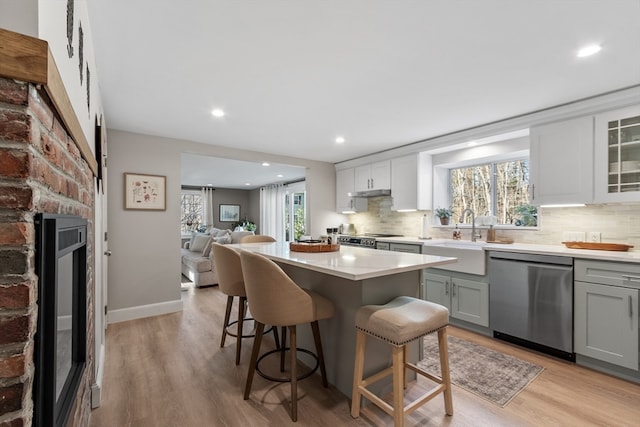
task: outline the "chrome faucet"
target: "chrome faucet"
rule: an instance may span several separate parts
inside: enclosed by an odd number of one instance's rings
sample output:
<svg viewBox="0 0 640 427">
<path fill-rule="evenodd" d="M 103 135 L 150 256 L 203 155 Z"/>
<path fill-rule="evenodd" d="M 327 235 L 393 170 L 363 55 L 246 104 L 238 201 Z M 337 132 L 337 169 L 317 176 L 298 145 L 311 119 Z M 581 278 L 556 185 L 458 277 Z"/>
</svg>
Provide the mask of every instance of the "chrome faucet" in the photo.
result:
<svg viewBox="0 0 640 427">
<path fill-rule="evenodd" d="M 475 218 L 475 214 L 473 210 L 469 208 L 465 208 L 461 214 L 460 221 L 458 222 L 462 223 L 466 213 L 470 213 L 472 217 L 472 223 L 471 240 L 472 242 L 476 242 L 477 238 L 481 238 L 481 233 L 478 231 L 477 235 L 476 233 Z"/>
</svg>

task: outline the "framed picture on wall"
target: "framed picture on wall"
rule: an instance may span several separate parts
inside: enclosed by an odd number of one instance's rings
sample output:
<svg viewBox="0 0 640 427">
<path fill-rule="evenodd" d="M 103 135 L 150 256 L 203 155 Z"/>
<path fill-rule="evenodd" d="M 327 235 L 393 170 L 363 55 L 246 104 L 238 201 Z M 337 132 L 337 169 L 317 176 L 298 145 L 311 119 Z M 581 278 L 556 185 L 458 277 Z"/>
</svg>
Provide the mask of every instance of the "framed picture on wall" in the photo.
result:
<svg viewBox="0 0 640 427">
<path fill-rule="evenodd" d="M 166 176 L 162 176 L 128 173 L 124 173 L 124 208 L 130 210 L 155 210 L 162 211 L 166 210 Z"/>
<path fill-rule="evenodd" d="M 239 221 L 240 217 L 240 205 L 220 204 L 220 208 L 219 221 L 222 222 L 235 222 Z"/>
</svg>

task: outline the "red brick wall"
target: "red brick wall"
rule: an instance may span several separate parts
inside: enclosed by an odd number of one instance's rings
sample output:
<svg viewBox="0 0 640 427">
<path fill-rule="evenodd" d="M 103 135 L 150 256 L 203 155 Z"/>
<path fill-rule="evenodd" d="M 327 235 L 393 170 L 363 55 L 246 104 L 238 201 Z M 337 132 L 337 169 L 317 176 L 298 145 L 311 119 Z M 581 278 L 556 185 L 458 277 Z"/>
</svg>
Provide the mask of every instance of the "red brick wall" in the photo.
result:
<svg viewBox="0 0 640 427">
<path fill-rule="evenodd" d="M 78 215 L 88 220 L 87 325 L 87 362 L 83 380 L 80 386 L 69 424 L 76 426 L 88 425 L 90 410 L 90 386 L 93 378 L 94 348 L 93 290 L 94 252 L 93 238 L 94 210 L 94 184 L 92 172 L 82 158 L 74 141 L 70 138 L 45 93 L 30 84 L 0 78 L 0 427 L 29 426 L 32 422 L 32 385 L 34 377 L 34 338 L 37 322 L 37 278 L 35 274 L 34 253 L 35 248 L 34 215 L 39 212 Z"/>
</svg>

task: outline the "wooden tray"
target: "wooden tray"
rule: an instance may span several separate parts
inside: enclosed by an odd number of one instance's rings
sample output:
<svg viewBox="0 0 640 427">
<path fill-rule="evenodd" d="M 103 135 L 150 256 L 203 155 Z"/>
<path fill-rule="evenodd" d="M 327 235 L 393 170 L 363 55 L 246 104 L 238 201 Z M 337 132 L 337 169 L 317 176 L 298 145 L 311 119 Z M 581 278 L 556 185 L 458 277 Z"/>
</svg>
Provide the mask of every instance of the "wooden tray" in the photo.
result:
<svg viewBox="0 0 640 427">
<path fill-rule="evenodd" d="M 487 239 L 486 243 L 503 244 L 512 244 L 514 243 L 513 239 L 502 238 L 504 239 L 488 240 Z"/>
<path fill-rule="evenodd" d="M 323 252 L 328 252 L 339 251 L 341 245 L 337 244 L 333 244 L 311 243 L 306 243 L 290 242 L 290 251 L 299 252 L 310 252 L 314 253 Z"/>
<path fill-rule="evenodd" d="M 562 242 L 567 248 L 576 249 L 606 250 L 609 251 L 628 251 L 631 247 L 632 249 L 634 245 L 611 243 L 603 243 L 581 242 Z"/>
</svg>

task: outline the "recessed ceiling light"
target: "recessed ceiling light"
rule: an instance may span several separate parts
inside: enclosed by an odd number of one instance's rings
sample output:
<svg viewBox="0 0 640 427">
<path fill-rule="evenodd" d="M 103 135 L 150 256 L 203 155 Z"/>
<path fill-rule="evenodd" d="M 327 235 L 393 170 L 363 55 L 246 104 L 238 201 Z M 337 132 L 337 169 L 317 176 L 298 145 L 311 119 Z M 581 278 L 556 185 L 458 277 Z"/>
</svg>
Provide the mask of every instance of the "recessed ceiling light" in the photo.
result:
<svg viewBox="0 0 640 427">
<path fill-rule="evenodd" d="M 263 161 L 262 166 L 266 166 L 264 167 L 269 166 L 270 166 L 270 163 L 266 162 L 264 162 Z"/>
<path fill-rule="evenodd" d="M 577 56 L 578 58 L 586 57 L 590 56 L 600 51 L 603 48 L 599 45 L 595 44 L 594 45 L 590 45 L 583 48 L 578 51 Z"/>
<path fill-rule="evenodd" d="M 281 178 L 285 176 L 282 174 L 277 174 L 277 177 L 280 178 Z"/>
<path fill-rule="evenodd" d="M 250 184 L 252 183 L 247 182 L 243 185 L 248 186 L 252 185 Z"/>
<path fill-rule="evenodd" d="M 225 116 L 225 112 L 223 110 L 219 109 L 215 109 L 210 113 L 215 117 L 221 117 Z"/>
<path fill-rule="evenodd" d="M 336 137 L 335 142 L 339 144 L 341 144 L 345 142 L 345 138 L 341 136 L 337 136 L 339 137 Z"/>
<path fill-rule="evenodd" d="M 215 185 L 210 183 L 208 184 L 207 185 L 207 186 L 211 186 Z"/>
</svg>

